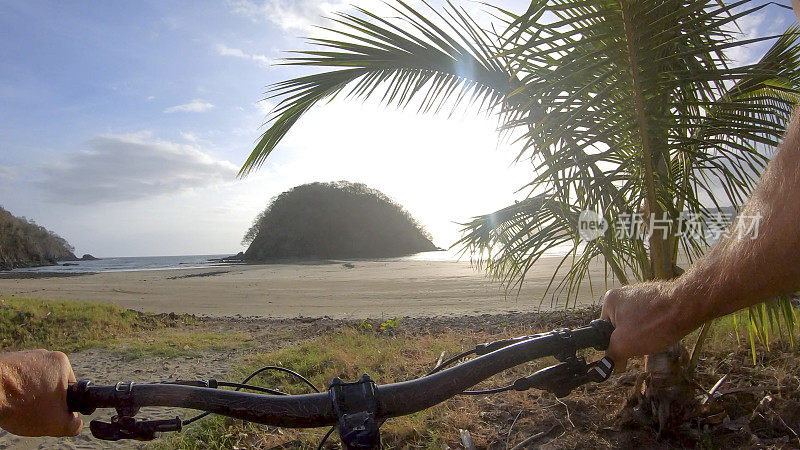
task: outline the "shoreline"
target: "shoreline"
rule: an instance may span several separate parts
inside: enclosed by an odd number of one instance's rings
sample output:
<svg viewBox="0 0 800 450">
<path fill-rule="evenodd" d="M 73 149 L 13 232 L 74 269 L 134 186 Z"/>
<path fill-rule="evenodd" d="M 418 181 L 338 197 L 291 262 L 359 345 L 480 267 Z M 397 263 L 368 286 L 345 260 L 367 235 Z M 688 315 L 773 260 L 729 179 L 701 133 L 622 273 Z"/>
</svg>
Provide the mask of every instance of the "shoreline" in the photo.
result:
<svg viewBox="0 0 800 450">
<path fill-rule="evenodd" d="M 267 264 L 220 267 L 95 273 L 72 276 L 35 275 L 24 278 L 0 278 L 0 296 L 7 296 L 48 300 L 71 300 L 109 302 L 124 308 L 154 313 L 183 313 L 218 317 L 239 315 L 274 318 L 323 317 L 350 319 L 402 317 L 444 317 L 518 312 L 522 313 L 565 309 L 565 294 L 552 292 L 544 297 L 545 290 L 561 257 L 541 258 L 529 273 L 521 290 L 506 292 L 501 284 L 465 262 L 421 261 L 372 261 L 307 265 Z M 597 304 L 607 288 L 603 282 L 603 264 L 592 265 L 591 276 L 593 284 L 584 281 L 576 300 L 571 300 L 569 307 Z"/>
<path fill-rule="evenodd" d="M 58 278 L 63 278 L 81 276 L 97 274 L 101 272 L 69 272 L 65 271 L 61 272 L 50 271 L 46 272 L 45 271 L 39 272 L 24 272 L 0 271 L 0 279 L 5 279 L 9 280 L 18 279 L 35 279 Z"/>
</svg>

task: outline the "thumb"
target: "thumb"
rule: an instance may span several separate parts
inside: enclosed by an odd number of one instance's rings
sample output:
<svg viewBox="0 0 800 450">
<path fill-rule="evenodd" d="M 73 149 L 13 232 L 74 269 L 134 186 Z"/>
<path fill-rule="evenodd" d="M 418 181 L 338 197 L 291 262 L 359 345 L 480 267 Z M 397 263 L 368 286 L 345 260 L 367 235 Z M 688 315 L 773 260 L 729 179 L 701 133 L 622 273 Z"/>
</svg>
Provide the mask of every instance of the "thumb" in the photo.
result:
<svg viewBox="0 0 800 450">
<path fill-rule="evenodd" d="M 71 413 L 70 412 L 71 416 L 65 425 L 64 432 L 64 436 L 76 436 L 80 434 L 82 430 L 83 426 L 83 422 L 77 413 Z"/>
<path fill-rule="evenodd" d="M 625 372 L 627 367 L 627 359 L 623 358 L 618 358 L 613 356 L 606 352 L 606 357 L 610 359 L 613 363 L 614 367 L 613 368 L 613 373 L 618 374 Z"/>
<path fill-rule="evenodd" d="M 618 346 L 614 338 L 614 333 L 612 333 L 610 343 L 605 356 L 611 359 L 614 364 L 614 373 L 621 373 L 625 371 L 627 366 L 628 358 L 618 351 Z"/>
</svg>

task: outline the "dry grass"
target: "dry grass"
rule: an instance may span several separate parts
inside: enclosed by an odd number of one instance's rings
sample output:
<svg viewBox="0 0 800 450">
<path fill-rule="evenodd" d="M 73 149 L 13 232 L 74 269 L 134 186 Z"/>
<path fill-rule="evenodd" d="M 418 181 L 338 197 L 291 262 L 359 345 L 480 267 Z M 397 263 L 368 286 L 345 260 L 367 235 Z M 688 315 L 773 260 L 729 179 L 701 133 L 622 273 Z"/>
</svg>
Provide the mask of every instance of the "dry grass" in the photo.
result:
<svg viewBox="0 0 800 450">
<path fill-rule="evenodd" d="M 105 348 L 133 359 L 148 356 L 173 357 L 187 355 L 196 355 L 206 350 L 219 350 L 251 345 L 250 336 L 241 332 L 209 332 L 192 330 L 185 328 L 196 320 L 187 315 L 164 314 L 156 315 L 121 309 L 113 305 L 92 302 L 50 301 L 11 297 L 0 297 L 0 351 L 8 351 L 43 348 L 69 353 L 89 348 Z"/>
<path fill-rule="evenodd" d="M 174 326 L 185 323 L 188 318 L 181 316 L 155 316 L 122 309 L 112 305 L 88 302 L 50 301 L 11 297 L 0 297 L 0 351 L 18 350 L 36 348 L 44 348 L 69 352 L 101 345 L 118 337 L 141 330 L 151 330 L 167 326 Z"/>
<path fill-rule="evenodd" d="M 154 332 L 136 333 L 124 336 L 104 343 L 100 346 L 131 359 L 137 359 L 152 356 L 171 358 L 183 356 L 199 356 L 208 351 L 219 351 L 237 348 L 248 348 L 253 346 L 252 336 L 247 333 L 237 330 L 222 332 L 189 330 L 178 328 L 165 328 Z"/>
</svg>

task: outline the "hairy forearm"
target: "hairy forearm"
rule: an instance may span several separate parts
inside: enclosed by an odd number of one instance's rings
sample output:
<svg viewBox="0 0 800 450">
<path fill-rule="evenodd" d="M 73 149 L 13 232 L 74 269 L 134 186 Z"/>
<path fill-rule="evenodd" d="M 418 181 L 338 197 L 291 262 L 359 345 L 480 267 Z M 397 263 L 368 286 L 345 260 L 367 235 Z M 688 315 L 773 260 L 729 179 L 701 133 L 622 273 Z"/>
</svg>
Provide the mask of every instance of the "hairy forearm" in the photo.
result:
<svg viewBox="0 0 800 450">
<path fill-rule="evenodd" d="M 734 228 L 729 236 L 722 239 L 690 270 L 672 285 L 677 300 L 686 315 L 687 328 L 691 329 L 704 322 L 780 295 L 800 290 L 800 118 L 796 111 L 779 149 L 741 213 L 748 220 L 758 220 L 758 234 L 738 233 Z"/>
<path fill-rule="evenodd" d="M 705 322 L 780 295 L 800 290 L 800 119 L 796 110 L 782 143 L 741 213 L 740 220 L 758 220 L 758 233 L 739 233 L 736 223 L 729 235 L 721 239 L 689 270 L 677 280 L 634 284 L 606 292 L 601 317 L 611 321 L 615 327 L 607 353 L 622 369 L 629 357 L 656 353 L 674 343 Z"/>
</svg>

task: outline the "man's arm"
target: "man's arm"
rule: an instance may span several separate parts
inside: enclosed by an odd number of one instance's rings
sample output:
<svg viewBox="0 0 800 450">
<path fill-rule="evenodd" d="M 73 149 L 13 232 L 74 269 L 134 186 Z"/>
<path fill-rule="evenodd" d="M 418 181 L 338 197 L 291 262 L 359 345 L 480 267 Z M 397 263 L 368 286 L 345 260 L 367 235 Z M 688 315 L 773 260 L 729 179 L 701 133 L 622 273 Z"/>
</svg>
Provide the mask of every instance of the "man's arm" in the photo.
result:
<svg viewBox="0 0 800 450">
<path fill-rule="evenodd" d="M 76 413 L 68 412 L 66 401 L 67 384 L 76 380 L 68 359 L 63 353 L 40 350 L 13 353 L 0 354 L 0 428 L 14 434 L 22 436 L 73 436 L 80 433 L 83 423 Z"/>
<path fill-rule="evenodd" d="M 605 296 L 602 317 L 611 320 L 616 327 L 607 353 L 623 368 L 628 357 L 653 353 L 664 349 L 707 321 L 786 293 L 800 290 L 800 115 L 797 109 L 782 143 L 740 216 L 760 217 L 757 237 L 734 232 L 722 239 L 688 271 L 675 281 L 637 284 L 609 291 Z"/>
</svg>

